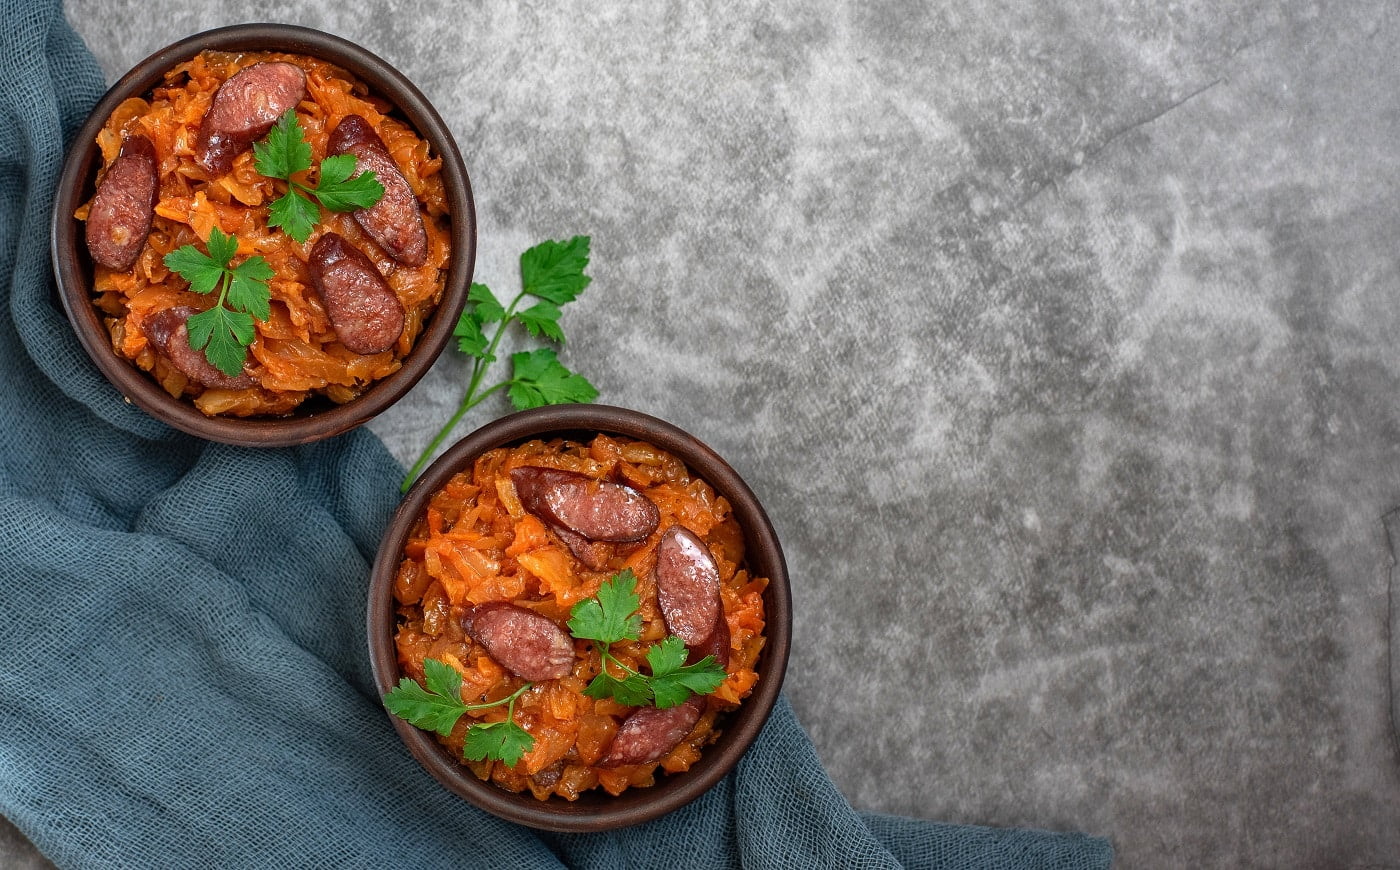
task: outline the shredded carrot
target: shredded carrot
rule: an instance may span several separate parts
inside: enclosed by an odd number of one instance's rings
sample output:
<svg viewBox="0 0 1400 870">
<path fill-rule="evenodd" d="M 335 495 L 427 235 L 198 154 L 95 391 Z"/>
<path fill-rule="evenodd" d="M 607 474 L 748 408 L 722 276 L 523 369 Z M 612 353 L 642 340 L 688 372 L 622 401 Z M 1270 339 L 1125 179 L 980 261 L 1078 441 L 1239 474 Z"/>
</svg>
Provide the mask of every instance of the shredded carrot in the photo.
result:
<svg viewBox="0 0 1400 870">
<path fill-rule="evenodd" d="M 237 53 L 206 51 L 170 70 L 148 98 L 133 98 L 120 103 L 96 137 L 105 169 L 117 158 L 124 135 L 142 133 L 152 141 L 159 165 L 160 189 L 151 234 L 135 266 L 122 273 L 95 266 L 94 302 L 104 314 L 115 351 L 149 373 L 173 396 L 189 396 L 205 415 L 286 415 L 311 396 L 322 395 L 339 404 L 355 398 L 377 380 L 398 370 L 442 297 L 451 250 L 448 205 L 441 174 L 441 158 L 431 155 L 427 144 L 360 81 L 325 61 L 302 55 L 262 52 Z M 326 213 L 304 246 L 267 226 L 268 206 L 283 193 L 280 184 L 257 173 L 251 148 L 237 157 L 229 174 L 213 178 L 193 160 L 198 129 L 218 87 L 245 66 L 271 60 L 295 63 L 307 73 L 308 95 L 296 110 L 315 165 L 325 156 L 329 132 L 348 114 L 361 114 L 377 130 L 419 200 L 428 236 L 428 259 L 420 268 L 398 264 L 362 231 L 350 213 Z M 189 291 L 184 280 L 163 267 L 163 256 L 187 243 L 202 246 L 214 227 L 239 239 L 238 257 L 261 255 L 276 272 L 270 283 L 272 317 L 257 326 L 246 370 L 258 384 L 245 390 L 208 389 L 192 382 L 148 346 L 141 324 L 156 311 L 179 305 L 205 310 L 216 300 Z M 406 311 L 405 329 L 393 349 L 366 357 L 352 353 L 339 343 L 311 281 L 307 261 L 312 246 L 327 230 L 339 233 L 373 260 Z M 89 204 L 75 211 L 77 219 L 87 219 Z"/>
</svg>

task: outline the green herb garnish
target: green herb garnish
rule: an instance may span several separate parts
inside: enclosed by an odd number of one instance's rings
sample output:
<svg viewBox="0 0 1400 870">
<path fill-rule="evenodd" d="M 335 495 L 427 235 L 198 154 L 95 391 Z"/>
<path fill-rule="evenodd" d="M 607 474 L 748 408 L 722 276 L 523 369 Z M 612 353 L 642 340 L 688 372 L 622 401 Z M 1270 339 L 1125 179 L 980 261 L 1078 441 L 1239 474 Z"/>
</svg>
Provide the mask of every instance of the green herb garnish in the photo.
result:
<svg viewBox="0 0 1400 870">
<path fill-rule="evenodd" d="M 647 676 L 624 665 L 610 653 L 612 643 L 639 639 L 641 624 L 639 596 L 635 593 L 636 577 L 630 570 L 624 570 L 603 582 L 594 598 L 578 602 L 572 609 L 567 625 L 574 638 L 593 641 L 604 662 L 599 673 L 584 690 L 585 694 L 598 699 L 611 698 L 627 706 L 639 706 L 651 702 L 661 710 L 684 703 L 692 694 L 703 695 L 715 691 L 726 679 L 726 671 L 711 655 L 691 665 L 685 665 L 689 650 L 679 637 L 669 636 L 649 650 L 646 657 L 652 673 Z M 622 677 L 613 676 L 607 668 L 610 663 L 622 672 Z"/>
<path fill-rule="evenodd" d="M 691 665 L 685 663 L 690 651 L 679 637 L 669 636 L 649 650 L 646 657 L 651 670 L 650 686 L 656 707 L 663 709 L 684 703 L 691 695 L 706 695 L 715 691 L 727 678 L 726 670 L 710 655 Z"/>
<path fill-rule="evenodd" d="M 547 347 L 511 354 L 512 376 L 486 389 L 480 388 L 489 368 L 496 360 L 495 352 L 509 323 L 517 322 L 532 336 L 562 343 L 565 339 L 559 321 L 562 306 L 576 299 L 592 280 L 583 273 L 589 262 L 590 237 L 576 236 L 566 242 L 548 240 L 524 252 L 520 258 L 522 289 L 504 308 L 485 284 L 471 284 L 467 303 L 454 330 L 459 350 L 474 359 L 466 393 L 455 413 L 429 443 L 404 480 L 400 490 L 406 490 L 434 453 L 470 409 L 500 389 L 506 389 L 509 400 L 517 410 L 556 404 L 592 402 L 598 392 L 588 380 L 560 363 L 554 350 Z M 529 308 L 519 309 L 527 296 L 536 300 Z M 486 326 L 497 323 L 492 336 L 488 340 Z"/>
<path fill-rule="evenodd" d="M 464 703 L 461 698 L 461 675 L 448 664 L 430 658 L 423 661 L 426 687 L 407 677 L 402 677 L 398 685 L 384 696 L 385 707 L 392 713 L 417 727 L 434 732 L 445 737 L 449 735 L 462 715 L 470 711 L 492 708 L 504 703 L 508 705 L 506 720 L 494 723 L 475 723 L 470 726 L 463 747 L 463 757 L 470 761 L 497 760 L 513 767 L 534 745 L 533 737 L 513 720 L 514 702 L 533 685 L 526 683 L 509 696 L 498 701 L 473 704 Z"/>
<path fill-rule="evenodd" d="M 583 692 L 592 698 L 614 700 L 629 707 L 651 704 L 661 709 L 677 706 L 692 696 L 713 693 L 726 679 L 726 670 L 710 655 L 691 665 L 685 665 L 689 652 L 683 640 L 671 635 L 649 649 L 646 656 L 651 673 L 645 675 L 622 664 L 609 650 L 613 643 L 639 640 L 641 624 L 635 574 L 625 569 L 602 583 L 596 596 L 576 603 L 566 624 L 575 639 L 591 640 L 602 657 L 602 669 Z M 533 737 L 513 719 L 514 702 L 533 685 L 528 682 L 505 699 L 468 705 L 461 698 L 461 675 L 449 665 L 431 658 L 423 660 L 425 686 L 405 676 L 383 699 L 387 710 L 415 726 L 448 737 L 463 714 L 508 703 L 506 719 L 496 723 L 472 723 L 464 739 L 463 754 L 468 761 L 499 760 L 512 767 L 534 746 Z M 609 664 L 621 672 L 621 677 L 609 673 Z"/>
<path fill-rule="evenodd" d="M 191 348 L 203 351 L 207 360 L 226 376 L 235 377 L 241 372 L 246 361 L 248 347 L 255 337 L 254 318 L 265 322 L 270 315 L 268 281 L 274 276 L 274 269 L 260 256 L 255 255 L 230 268 L 230 264 L 238 246 L 237 238 L 213 227 L 207 242 L 207 255 L 190 243 L 172 251 L 163 258 L 164 265 L 185 279 L 194 292 L 206 295 L 218 287 L 219 295 L 214 306 L 187 318 L 186 325 Z"/>
<path fill-rule="evenodd" d="M 266 138 L 254 145 L 255 167 L 265 177 L 287 181 L 288 191 L 270 205 L 268 226 L 280 228 L 301 245 L 306 242 L 319 218 L 319 210 L 312 197 L 329 211 L 342 212 L 373 206 L 383 195 L 384 189 L 371 170 L 353 176 L 357 160 L 350 154 L 328 156 L 321 161 L 315 187 L 294 180 L 293 176 L 310 169 L 312 165 L 311 147 L 305 140 L 294 109 L 288 109 L 273 127 Z"/>
</svg>

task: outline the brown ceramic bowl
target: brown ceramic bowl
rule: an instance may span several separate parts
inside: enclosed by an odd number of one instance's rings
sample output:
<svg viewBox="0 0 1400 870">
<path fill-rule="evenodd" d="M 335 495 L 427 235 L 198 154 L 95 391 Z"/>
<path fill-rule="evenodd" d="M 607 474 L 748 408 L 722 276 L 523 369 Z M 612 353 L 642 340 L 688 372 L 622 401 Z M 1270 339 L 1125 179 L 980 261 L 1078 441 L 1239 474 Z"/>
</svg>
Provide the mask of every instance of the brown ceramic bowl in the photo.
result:
<svg viewBox="0 0 1400 870">
<path fill-rule="evenodd" d="M 461 156 L 447 125 L 420 91 L 395 68 L 362 47 L 321 31 L 281 24 L 247 24 L 211 30 L 178 41 L 140 62 L 107 92 L 77 134 L 60 176 L 51 231 L 52 256 L 61 299 L 82 345 L 109 381 L 128 399 L 153 416 L 181 430 L 214 441 L 247 446 L 283 446 L 322 440 L 364 423 L 397 401 L 425 374 L 447 342 L 466 299 L 476 253 L 476 221 L 471 188 Z M 289 416 L 253 418 L 207 417 L 189 401 L 171 397 L 150 375 L 116 353 L 92 299 L 93 266 L 83 237 L 83 224 L 72 217 L 76 209 L 92 197 L 100 156 L 94 139 L 114 109 L 126 98 L 145 95 L 161 82 L 166 71 L 206 49 L 233 51 L 271 50 L 314 56 L 339 66 L 368 85 L 372 93 L 392 102 L 396 114 L 416 131 L 442 159 L 441 172 L 449 202 L 453 250 L 442 301 L 399 370 L 371 385 L 361 396 L 340 406 L 322 397 L 311 397 Z"/>
<path fill-rule="evenodd" d="M 751 695 L 720 722 L 721 735 L 689 770 L 678 774 L 659 773 L 654 786 L 628 789 L 615 797 L 595 788 L 571 802 L 554 796 L 543 802 L 526 792 L 516 794 L 479 779 L 430 733 L 389 716 L 412 755 L 449 790 L 503 819 L 541 829 L 569 832 L 588 832 L 624 827 L 654 819 L 699 797 L 732 769 L 760 731 L 779 695 L 790 648 L 791 602 L 787 570 L 777 536 L 757 498 L 735 471 L 715 452 L 693 436 L 662 420 L 631 410 L 597 405 L 564 405 L 516 413 L 482 427 L 454 445 L 415 483 L 391 520 L 380 546 L 369 586 L 367 634 L 376 687 L 381 696 L 395 686 L 401 677 L 394 639 L 396 620 L 392 586 L 410 530 L 424 511 L 431 495 L 485 451 L 538 438 L 565 437 L 580 441 L 601 432 L 644 440 L 672 453 L 728 500 L 745 535 L 747 568 L 770 581 L 764 594 L 767 639 L 758 661 L 759 679 Z"/>
</svg>

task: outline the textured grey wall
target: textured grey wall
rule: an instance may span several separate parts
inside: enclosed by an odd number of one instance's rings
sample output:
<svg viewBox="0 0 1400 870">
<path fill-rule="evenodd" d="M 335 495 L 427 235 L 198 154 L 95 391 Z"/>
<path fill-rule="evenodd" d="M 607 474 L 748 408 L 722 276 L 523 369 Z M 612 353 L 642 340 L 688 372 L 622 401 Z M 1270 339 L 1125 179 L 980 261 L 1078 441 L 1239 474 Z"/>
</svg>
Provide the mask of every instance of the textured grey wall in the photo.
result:
<svg viewBox="0 0 1400 870">
<path fill-rule="evenodd" d="M 540 238 L 592 234 L 594 286 L 566 312 L 566 362 L 590 376 L 606 401 L 655 413 L 701 435 L 747 477 L 767 506 L 788 550 L 798 607 L 788 692 L 836 780 L 857 807 L 945 820 L 1086 830 L 1113 838 L 1123 866 L 1400 866 L 1400 766 L 1389 708 L 1387 511 L 1400 505 L 1400 355 L 1397 53 L 1400 23 L 1389 0 L 1348 3 L 909 2 L 734 4 L 240 3 L 194 6 L 174 0 L 71 0 L 67 12 L 112 77 L 159 46 L 201 28 L 247 20 L 293 21 L 347 36 L 395 63 L 432 98 L 459 138 L 481 213 L 478 278 L 503 292 L 517 281 L 518 252 Z M 449 357 L 373 429 L 407 462 L 449 413 L 465 380 L 462 360 Z M 507 411 L 504 403 L 479 408 L 475 425 Z"/>
</svg>

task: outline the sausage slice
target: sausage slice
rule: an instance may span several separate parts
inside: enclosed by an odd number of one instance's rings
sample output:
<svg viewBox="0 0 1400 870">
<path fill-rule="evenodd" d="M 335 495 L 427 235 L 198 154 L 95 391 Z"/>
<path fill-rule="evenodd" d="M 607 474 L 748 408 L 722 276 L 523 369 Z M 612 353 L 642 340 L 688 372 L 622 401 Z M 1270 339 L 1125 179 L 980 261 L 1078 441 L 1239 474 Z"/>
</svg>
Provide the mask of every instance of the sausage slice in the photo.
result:
<svg viewBox="0 0 1400 870">
<path fill-rule="evenodd" d="M 85 228 L 87 247 L 96 263 L 117 271 L 129 270 L 135 263 L 145 245 L 151 227 L 159 191 L 158 165 L 153 145 L 149 138 L 140 134 L 127 137 L 123 142 L 118 156 L 107 170 L 98 186 L 91 204 Z"/>
<path fill-rule="evenodd" d="M 611 744 L 596 766 L 604 768 L 657 762 L 672 750 L 691 732 L 704 709 L 704 698 L 693 696 L 685 702 L 671 708 L 641 707 L 630 714 L 620 725 Z"/>
<path fill-rule="evenodd" d="M 196 140 L 195 159 L 200 166 L 212 174 L 221 175 L 228 172 L 235 158 L 268 132 L 287 109 L 296 107 L 306 95 L 306 75 L 300 67 L 287 62 L 264 62 L 248 66 L 229 78 L 218 88 L 204 117 Z"/>
<path fill-rule="evenodd" d="M 490 602 L 473 608 L 462 617 L 463 630 L 475 641 L 483 647 L 491 658 L 505 669 L 526 680 L 539 681 L 562 678 L 572 672 L 574 661 L 574 645 L 569 635 L 547 616 L 508 602 Z"/>
<path fill-rule="evenodd" d="M 408 266 L 422 266 L 427 260 L 427 237 L 418 202 L 411 187 L 373 126 L 363 116 L 352 114 L 344 117 L 331 133 L 327 143 L 327 150 L 334 155 L 349 154 L 355 156 L 357 172 L 372 171 L 384 190 L 384 194 L 374 206 L 354 210 L 353 216 L 366 233 L 395 260 Z"/>
<path fill-rule="evenodd" d="M 659 602 L 668 631 L 683 640 L 693 653 L 703 649 L 727 665 L 728 653 L 728 631 L 721 604 L 719 571 L 707 547 L 696 535 L 684 527 L 677 525 L 667 529 L 657 545 L 655 574 Z"/>
<path fill-rule="evenodd" d="M 687 664 L 694 664 L 707 656 L 712 656 L 721 667 L 728 667 L 730 652 L 731 636 L 727 620 L 721 614 L 711 632 L 707 637 L 697 644 L 689 647 L 690 653 L 687 659 Z"/>
<path fill-rule="evenodd" d="M 595 480 L 583 474 L 553 469 L 523 466 L 509 472 L 524 508 L 553 525 L 562 527 L 591 541 L 634 542 L 648 537 L 659 525 L 659 511 L 656 505 L 639 492 L 623 484 Z"/>
<path fill-rule="evenodd" d="M 369 355 L 389 350 L 397 342 L 404 328 L 405 316 L 403 305 L 385 281 L 372 260 L 338 234 L 327 231 L 313 246 L 308 265 L 315 286 L 322 298 L 333 329 L 343 345 L 354 353 Z"/>
<path fill-rule="evenodd" d="M 566 528 L 552 524 L 548 526 L 572 554 L 589 569 L 596 570 L 603 568 L 614 553 L 616 547 L 608 542 L 592 541 Z"/>
<path fill-rule="evenodd" d="M 186 306 L 176 306 L 149 316 L 142 322 L 141 327 L 151 345 L 168 359 L 172 365 L 189 379 L 206 387 L 225 389 L 248 389 L 256 383 L 253 378 L 245 374 L 229 377 L 209 362 L 203 353 L 191 347 L 186 324 L 187 319 L 196 312 L 193 308 Z"/>
</svg>

